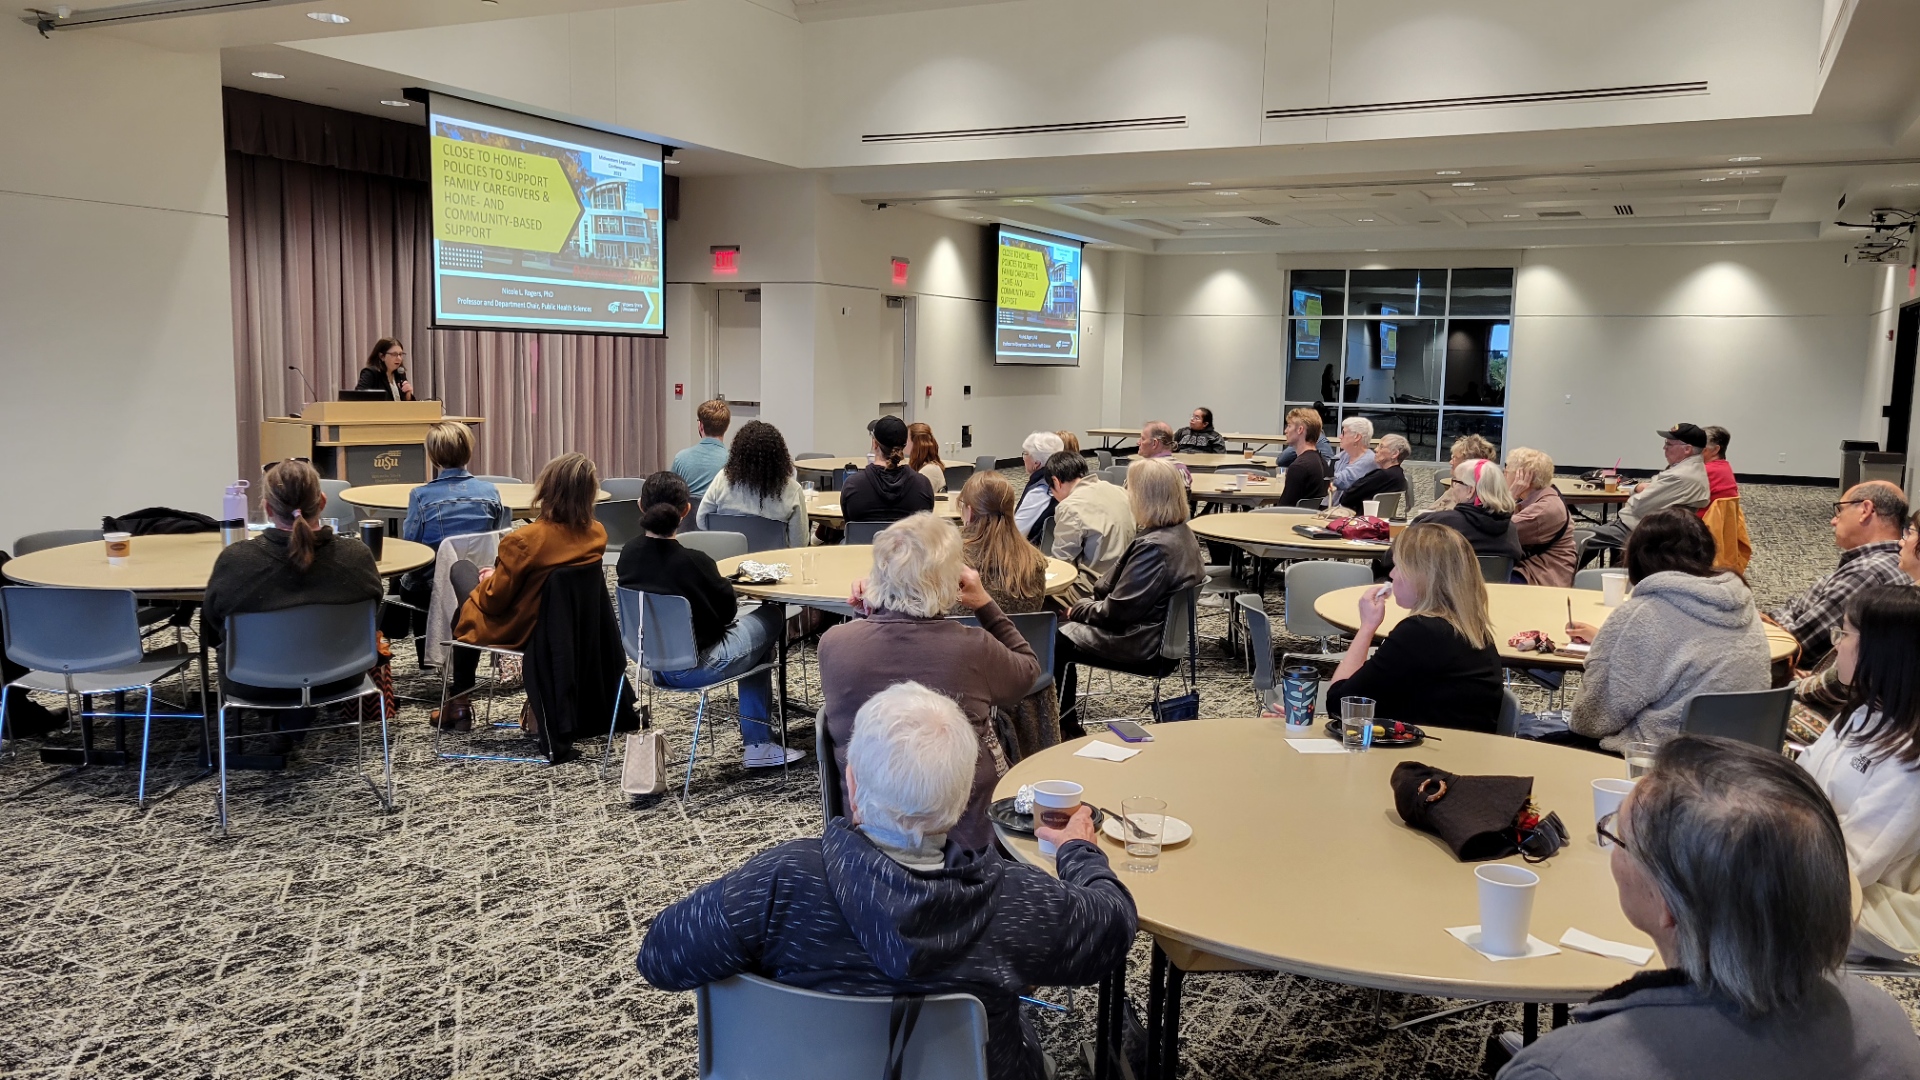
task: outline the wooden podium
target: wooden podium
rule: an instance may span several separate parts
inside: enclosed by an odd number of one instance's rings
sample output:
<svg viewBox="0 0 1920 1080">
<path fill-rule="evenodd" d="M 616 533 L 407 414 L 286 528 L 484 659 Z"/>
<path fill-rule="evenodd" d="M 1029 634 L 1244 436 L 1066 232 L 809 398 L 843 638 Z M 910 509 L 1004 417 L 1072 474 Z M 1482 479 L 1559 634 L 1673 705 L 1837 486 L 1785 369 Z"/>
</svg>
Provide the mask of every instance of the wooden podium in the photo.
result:
<svg viewBox="0 0 1920 1080">
<path fill-rule="evenodd" d="M 308 457 L 323 478 L 347 481 L 354 486 L 389 483 L 424 483 L 431 477 L 424 444 L 429 427 L 445 419 L 475 425 L 484 422 L 482 417 L 446 417 L 439 401 L 391 402 L 322 401 L 309 404 L 298 417 L 271 417 L 261 422 L 259 436 L 260 460 L 270 462 L 292 457 Z"/>
</svg>

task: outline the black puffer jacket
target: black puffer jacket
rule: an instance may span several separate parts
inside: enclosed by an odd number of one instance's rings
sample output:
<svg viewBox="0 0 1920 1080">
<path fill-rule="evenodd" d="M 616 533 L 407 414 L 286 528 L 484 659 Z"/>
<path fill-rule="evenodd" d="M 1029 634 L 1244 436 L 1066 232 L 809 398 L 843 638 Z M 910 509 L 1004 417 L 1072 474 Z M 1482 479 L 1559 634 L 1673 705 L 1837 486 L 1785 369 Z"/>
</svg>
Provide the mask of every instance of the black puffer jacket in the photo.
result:
<svg viewBox="0 0 1920 1080">
<path fill-rule="evenodd" d="M 1073 605 L 1071 620 L 1060 628 L 1078 648 L 1101 657 L 1125 663 L 1145 663 L 1158 655 L 1167 611 L 1173 594 L 1204 581 L 1204 560 L 1196 538 L 1185 523 L 1144 530 L 1137 535 L 1105 578 L 1096 585 L 1093 598 Z"/>
<path fill-rule="evenodd" d="M 1453 508 L 1422 515 L 1418 521 L 1443 524 L 1463 534 L 1468 540 L 1476 555 L 1505 556 L 1518 563 L 1525 556 L 1512 515 L 1492 512 L 1473 504 L 1463 504 Z"/>
</svg>

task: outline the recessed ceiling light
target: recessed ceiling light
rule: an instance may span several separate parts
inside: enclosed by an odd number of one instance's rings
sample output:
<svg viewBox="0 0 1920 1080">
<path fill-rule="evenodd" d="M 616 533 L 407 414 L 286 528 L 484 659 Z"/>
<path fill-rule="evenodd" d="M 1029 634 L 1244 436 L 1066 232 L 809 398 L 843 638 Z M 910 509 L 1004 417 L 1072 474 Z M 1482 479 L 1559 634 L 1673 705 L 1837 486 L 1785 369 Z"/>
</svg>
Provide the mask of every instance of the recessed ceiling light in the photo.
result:
<svg viewBox="0 0 1920 1080">
<path fill-rule="evenodd" d="M 676 165 L 680 164 L 680 160 L 673 157 L 665 157 L 663 160 L 663 165 Z"/>
<path fill-rule="evenodd" d="M 1241 192 L 1229 190 L 1215 191 L 1216 196 L 1228 197 L 1239 196 Z"/>
<path fill-rule="evenodd" d="M 1367 252 L 1372 253 L 1377 252 L 1381 249 L 1370 248 L 1368 249 L 1363 249 Z"/>
<path fill-rule="evenodd" d="M 1461 170 L 1453 169 L 1447 170 L 1440 170 L 1436 172 L 1436 175 L 1443 176 L 1450 176 L 1461 175 Z"/>
<path fill-rule="evenodd" d="M 266 71 L 256 71 L 250 73 L 254 77 L 269 80 L 282 80 L 286 78 L 283 74 Z"/>
<path fill-rule="evenodd" d="M 997 193 L 997 189 L 976 189 L 974 194 L 985 195 L 993 195 Z"/>
<path fill-rule="evenodd" d="M 1374 218 L 1358 218 L 1357 221 L 1361 223 L 1372 223 L 1377 220 Z"/>
<path fill-rule="evenodd" d="M 1920 181 L 1915 181 L 1911 182 L 1907 182 L 1897 183 L 1893 185 L 1896 188 L 1909 188 L 1920 187 Z"/>
<path fill-rule="evenodd" d="M 1203 187 L 1210 187 L 1212 182 L 1200 180 L 1201 181 L 1192 181 L 1188 182 L 1188 186 Z"/>
<path fill-rule="evenodd" d="M 398 99 L 382 99 L 381 104 L 392 107 L 401 108 L 409 108 L 413 104 L 409 101 Z"/>
<path fill-rule="evenodd" d="M 1504 214 L 1503 217 L 1510 219 L 1516 219 L 1521 217 L 1523 215 L 1517 214 Z"/>
<path fill-rule="evenodd" d="M 1754 169 L 1736 169 L 1728 171 L 1727 175 L 1732 176 L 1742 176 L 1759 175 L 1762 170 Z"/>
<path fill-rule="evenodd" d="M 1741 155 L 1728 158 L 1728 162 L 1740 163 L 1758 161 L 1762 160 L 1762 157 L 1757 155 Z"/>
<path fill-rule="evenodd" d="M 1117 201 L 1120 203 L 1126 205 L 1133 205 L 1137 204 L 1138 200 L 1132 199 L 1125 199 Z"/>
<path fill-rule="evenodd" d="M 1582 168 L 1587 170 L 1591 170 L 1596 168 L 1596 166 L 1589 164 L 1587 165 L 1583 165 Z"/>
<path fill-rule="evenodd" d="M 1728 178 L 1721 176 L 1715 176 L 1713 177 L 1703 177 L 1699 178 L 1699 182 L 1721 182 Z"/>
<path fill-rule="evenodd" d="M 1028 204 L 1032 204 L 1034 200 L 1025 198 L 1012 199 L 1011 203 L 1024 205 Z"/>
<path fill-rule="evenodd" d="M 1471 188 L 1476 186 L 1475 182 L 1454 182 L 1450 185 L 1457 188 Z"/>
<path fill-rule="evenodd" d="M 307 17 L 318 22 L 336 25 L 344 25 L 351 21 L 349 17 L 336 13 L 315 11 L 306 13 Z"/>
<path fill-rule="evenodd" d="M 1722 212 L 1723 207 L 1715 206 L 1711 206 L 1707 207 L 1702 207 L 1701 210 L 1704 213 L 1709 213 Z"/>
</svg>

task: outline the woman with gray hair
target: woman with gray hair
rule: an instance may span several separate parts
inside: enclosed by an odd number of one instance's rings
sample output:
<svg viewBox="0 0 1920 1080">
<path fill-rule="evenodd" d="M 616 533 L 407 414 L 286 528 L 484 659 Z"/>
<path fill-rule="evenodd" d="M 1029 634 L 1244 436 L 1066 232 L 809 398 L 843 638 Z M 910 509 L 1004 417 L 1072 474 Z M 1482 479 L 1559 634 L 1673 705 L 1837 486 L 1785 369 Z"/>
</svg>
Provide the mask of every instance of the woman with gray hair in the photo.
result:
<svg viewBox="0 0 1920 1080">
<path fill-rule="evenodd" d="M 1920 1041 L 1902 1009 L 1886 992 L 1841 971 L 1852 929 L 1847 846 L 1834 810 L 1811 777 L 1780 754 L 1730 740 L 1683 735 L 1666 744 L 1617 812 L 1598 821 L 1598 836 L 1611 844 L 1610 860 L 1622 910 L 1630 923 L 1652 939 L 1666 968 L 1637 974 L 1576 1010 L 1575 1021 L 1523 1049 L 1499 1073 L 1500 1080 L 1635 1080 L 1684 1077 L 1690 1080 L 1877 1080 L 1920 1076 Z"/>
<path fill-rule="evenodd" d="M 1031 691 L 1042 669 L 1031 647 L 982 586 L 978 573 L 964 565 L 960 533 L 950 522 L 922 512 L 889 526 L 875 537 L 869 577 L 855 582 L 849 605 L 866 616 L 832 628 L 823 635 L 817 648 L 824 705 L 819 722 L 827 724 L 837 766 L 845 766 L 858 712 L 871 697 L 894 684 L 914 680 L 955 700 L 976 731 L 977 759 L 968 807 L 950 837 L 969 849 L 988 846 L 993 839 L 986 812 L 994 783 L 1007 767 L 1004 749 L 991 723 L 991 708 L 1016 706 Z M 978 628 L 945 618 L 958 605 L 975 613 Z"/>
<path fill-rule="evenodd" d="M 1505 476 L 1516 505 L 1512 518 L 1525 556 L 1514 567 L 1528 585 L 1571 587 L 1576 565 L 1576 549 L 1571 511 L 1552 483 L 1555 467 L 1552 458 L 1540 450 L 1522 447 L 1509 451 Z"/>
<path fill-rule="evenodd" d="M 1379 499 L 1382 495 L 1391 492 L 1401 492 L 1403 508 L 1406 504 L 1406 498 L 1409 488 L 1402 464 L 1411 452 L 1410 444 L 1402 435 L 1391 433 L 1381 437 L 1373 451 L 1376 468 L 1364 475 L 1340 493 L 1337 502 L 1338 507 L 1358 514 L 1362 512 L 1366 501 Z"/>
</svg>

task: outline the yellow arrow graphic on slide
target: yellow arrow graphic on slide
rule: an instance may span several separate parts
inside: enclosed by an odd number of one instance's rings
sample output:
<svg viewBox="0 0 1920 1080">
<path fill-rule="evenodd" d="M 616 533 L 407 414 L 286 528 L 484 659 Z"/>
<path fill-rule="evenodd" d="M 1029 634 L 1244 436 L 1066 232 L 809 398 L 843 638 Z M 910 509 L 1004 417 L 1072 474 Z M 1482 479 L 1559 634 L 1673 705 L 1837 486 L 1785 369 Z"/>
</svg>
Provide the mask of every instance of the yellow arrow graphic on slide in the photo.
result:
<svg viewBox="0 0 1920 1080">
<path fill-rule="evenodd" d="M 432 139 L 432 166 L 435 172 L 432 194 L 434 235 L 437 240 L 498 246 L 547 253 L 560 252 L 580 215 L 582 209 L 558 161 L 539 154 L 467 142 L 436 135 Z"/>
</svg>

